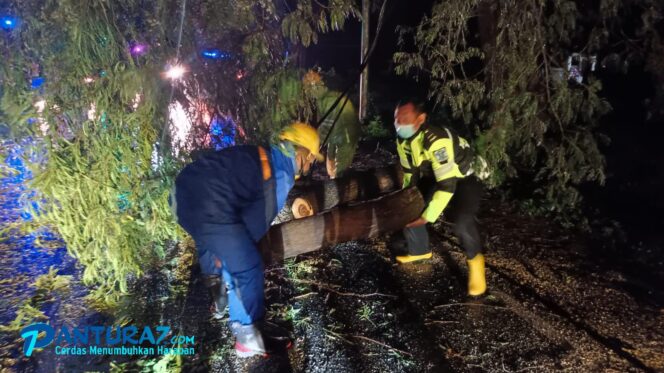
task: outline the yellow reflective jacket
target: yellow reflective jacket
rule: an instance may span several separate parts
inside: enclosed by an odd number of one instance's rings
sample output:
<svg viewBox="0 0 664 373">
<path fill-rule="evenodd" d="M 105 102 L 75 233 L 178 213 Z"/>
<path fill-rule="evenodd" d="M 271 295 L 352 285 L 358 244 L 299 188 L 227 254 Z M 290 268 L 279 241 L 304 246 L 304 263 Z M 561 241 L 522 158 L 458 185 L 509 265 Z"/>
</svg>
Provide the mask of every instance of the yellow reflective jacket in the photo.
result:
<svg viewBox="0 0 664 373">
<path fill-rule="evenodd" d="M 404 174 L 403 188 L 413 185 L 417 185 L 420 178 L 435 177 L 437 188 L 422 215 L 429 222 L 435 222 L 451 200 L 456 187 L 457 180 L 472 174 L 472 151 L 468 142 L 449 129 L 431 126 L 425 123 L 420 128 L 414 136 L 408 139 L 397 139 L 397 149 Z"/>
</svg>

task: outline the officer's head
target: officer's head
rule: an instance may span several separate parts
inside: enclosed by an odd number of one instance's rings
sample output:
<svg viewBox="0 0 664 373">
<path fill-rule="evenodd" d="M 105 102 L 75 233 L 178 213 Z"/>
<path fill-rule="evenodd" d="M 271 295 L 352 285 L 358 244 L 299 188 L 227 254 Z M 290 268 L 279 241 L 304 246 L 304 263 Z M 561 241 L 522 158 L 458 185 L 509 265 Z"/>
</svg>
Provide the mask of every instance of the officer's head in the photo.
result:
<svg viewBox="0 0 664 373">
<path fill-rule="evenodd" d="M 394 116 L 395 119 L 394 124 L 398 136 L 405 139 L 412 137 L 426 121 L 427 116 L 424 103 L 414 99 L 408 99 L 400 102 L 397 105 Z"/>
<path fill-rule="evenodd" d="M 291 142 L 294 146 L 296 152 L 295 157 L 297 169 L 295 175 L 305 175 L 309 173 L 312 163 L 317 160 L 322 161 L 323 157 L 320 153 L 320 139 L 317 130 L 311 126 L 307 124 L 299 122 L 295 122 L 284 129 L 279 139 Z"/>
</svg>

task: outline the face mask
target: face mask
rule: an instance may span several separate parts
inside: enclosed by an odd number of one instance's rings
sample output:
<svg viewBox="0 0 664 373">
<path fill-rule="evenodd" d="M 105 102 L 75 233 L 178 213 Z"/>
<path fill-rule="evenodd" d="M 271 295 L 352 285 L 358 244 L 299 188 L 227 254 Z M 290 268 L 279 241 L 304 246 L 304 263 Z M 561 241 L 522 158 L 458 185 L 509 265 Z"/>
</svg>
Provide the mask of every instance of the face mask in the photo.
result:
<svg viewBox="0 0 664 373">
<path fill-rule="evenodd" d="M 403 125 L 396 125 L 396 131 L 398 136 L 403 139 L 407 139 L 413 136 L 416 132 L 415 128 L 415 124 L 407 124 Z"/>
</svg>

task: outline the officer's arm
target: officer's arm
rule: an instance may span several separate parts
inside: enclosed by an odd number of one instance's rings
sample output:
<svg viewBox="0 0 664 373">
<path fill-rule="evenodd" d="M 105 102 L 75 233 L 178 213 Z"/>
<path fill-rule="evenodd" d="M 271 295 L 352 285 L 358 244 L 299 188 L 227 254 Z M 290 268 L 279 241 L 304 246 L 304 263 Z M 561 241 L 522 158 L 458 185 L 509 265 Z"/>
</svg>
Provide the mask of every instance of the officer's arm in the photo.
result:
<svg viewBox="0 0 664 373">
<path fill-rule="evenodd" d="M 411 185 L 411 180 L 413 175 L 413 171 L 410 164 L 407 156 L 397 142 L 397 152 L 399 156 L 400 162 L 403 172 L 403 183 L 402 188 L 406 188 Z"/>
<path fill-rule="evenodd" d="M 453 195 L 456 189 L 457 179 L 454 172 L 456 164 L 454 162 L 453 145 L 451 139 L 437 139 L 427 151 L 430 158 L 433 170 L 437 183 L 437 188 L 431 200 L 422 215 L 424 219 L 431 223 L 435 222 L 447 206 Z"/>
<path fill-rule="evenodd" d="M 403 183 L 402 188 L 404 188 L 404 189 L 411 185 L 411 180 L 413 175 L 412 172 L 409 172 L 405 169 L 403 169 Z"/>
</svg>

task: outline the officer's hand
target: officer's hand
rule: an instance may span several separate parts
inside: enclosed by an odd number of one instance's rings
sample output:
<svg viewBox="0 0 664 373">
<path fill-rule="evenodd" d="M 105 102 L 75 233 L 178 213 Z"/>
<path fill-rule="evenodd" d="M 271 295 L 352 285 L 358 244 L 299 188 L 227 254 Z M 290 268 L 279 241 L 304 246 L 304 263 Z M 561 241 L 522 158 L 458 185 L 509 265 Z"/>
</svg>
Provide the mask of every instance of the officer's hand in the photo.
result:
<svg viewBox="0 0 664 373">
<path fill-rule="evenodd" d="M 427 220 L 421 217 L 419 217 L 419 218 L 411 222 L 406 225 L 406 228 L 413 228 L 425 225 L 428 223 Z"/>
</svg>

